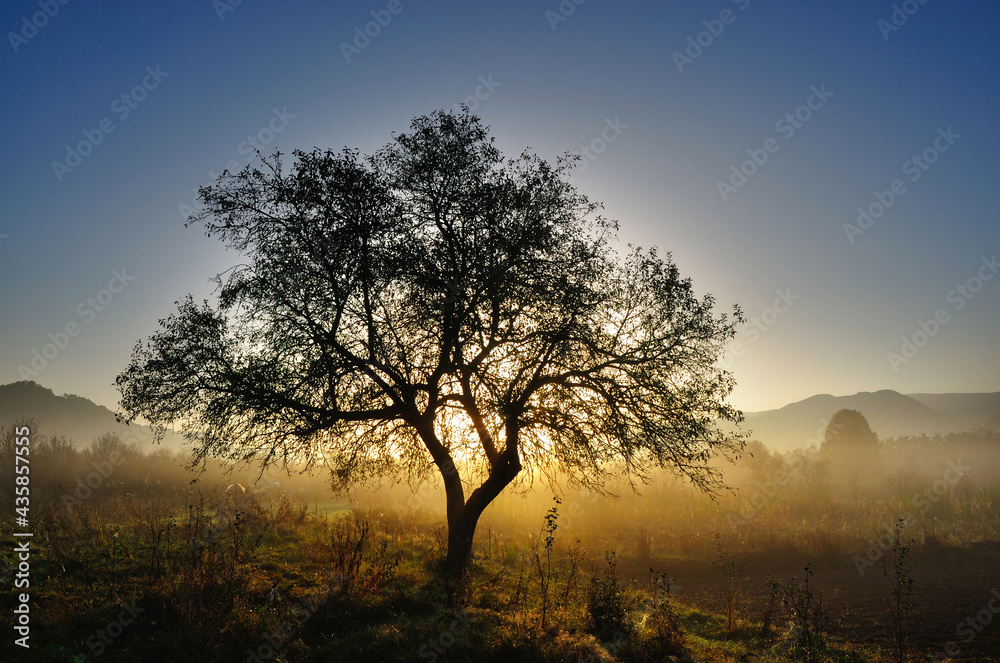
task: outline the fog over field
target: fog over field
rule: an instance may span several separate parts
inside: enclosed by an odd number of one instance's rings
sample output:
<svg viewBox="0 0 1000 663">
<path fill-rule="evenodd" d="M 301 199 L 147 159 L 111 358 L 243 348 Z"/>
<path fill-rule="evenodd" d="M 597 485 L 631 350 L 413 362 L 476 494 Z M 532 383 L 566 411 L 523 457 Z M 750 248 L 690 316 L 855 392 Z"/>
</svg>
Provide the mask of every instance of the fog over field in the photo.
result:
<svg viewBox="0 0 1000 663">
<path fill-rule="evenodd" d="M 668 472 L 654 472 L 643 482 L 608 481 L 604 496 L 574 487 L 568 476 L 524 478 L 483 513 L 474 547 L 475 571 L 466 588 L 465 607 L 433 619 L 444 630 L 412 645 L 425 656 L 450 650 L 470 655 L 514 638 L 492 615 L 511 610 L 537 627 L 543 617 L 549 629 L 589 620 L 598 629 L 606 609 L 617 608 L 623 622 L 592 645 L 579 641 L 571 650 L 626 659 L 642 651 L 693 655 L 690 637 L 702 638 L 701 656 L 722 660 L 745 648 L 778 657 L 809 656 L 810 646 L 829 653 L 849 642 L 876 657 L 895 627 L 886 605 L 894 589 L 905 589 L 907 652 L 959 645 L 966 656 L 986 660 L 1000 642 L 980 617 L 984 576 L 1000 553 L 1000 431 L 981 425 L 942 434 L 875 435 L 862 411 L 842 408 L 832 413 L 804 444 L 788 449 L 754 438 L 735 462 L 719 457 L 710 462 L 725 482 L 713 498 Z M 211 460 L 192 472 L 189 444 L 154 443 L 148 429 L 111 425 L 108 410 L 79 397 L 57 396 L 38 384 L 21 382 L 0 387 L 5 400 L 35 419 L 14 421 L 5 410 L 1 450 L 10 460 L 19 425 L 32 429 L 33 507 L 44 513 L 39 533 L 50 597 L 80 590 L 105 572 L 128 570 L 113 586 L 130 589 L 149 620 L 171 620 L 195 629 L 193 620 L 239 621 L 244 629 L 264 629 L 261 642 L 276 642 L 289 661 L 308 656 L 305 646 L 354 655 L 400 646 L 379 633 L 377 624 L 397 619 L 379 610 L 412 583 L 422 584 L 445 547 L 446 497 L 439 484 L 373 480 L 334 494 L 324 468 L 261 471 L 254 464 L 230 469 Z M 891 391 L 845 397 L 819 396 L 774 412 L 757 414 L 781 434 L 777 415 L 785 411 L 788 428 L 828 406 L 867 404 L 873 420 L 911 432 L 912 422 L 893 418 L 893 404 L 917 399 L 938 418 L 984 418 L 997 394 L 923 394 L 910 398 Z M 345 618 L 369 635 L 337 635 L 325 645 L 306 645 L 306 634 L 288 646 L 267 636 L 268 623 L 230 606 L 258 594 L 266 604 L 276 589 L 303 598 L 268 619 L 311 617 L 304 633 L 340 633 L 330 620 Z M 136 631 L 129 649 L 152 661 L 157 628 Z M 783 633 L 783 619 L 808 619 L 812 640 Z M 161 594 L 163 572 L 189 579 L 187 589 Z M 332 570 L 341 585 L 327 586 L 305 578 Z M 943 609 L 971 615 L 956 627 L 940 619 Z M 572 655 L 554 641 L 538 654 L 559 659 Z M 462 637 L 473 622 L 492 643 Z M 215 598 L 197 608 L 186 603 L 208 591 Z M 328 602 L 314 612 L 300 611 L 319 595 Z M 11 474 L 1 489 L 12 502 L 16 485 Z M 54 614 L 62 621 L 77 611 L 67 604 Z M 290 580 L 272 576 L 281 568 L 297 568 Z M 80 647 L 103 653 L 100 637 Z M 12 581 L 16 566 L 6 566 L 4 582 Z M 216 648 L 219 657 L 239 639 Z M 89 437 L 104 424 L 109 433 Z"/>
</svg>

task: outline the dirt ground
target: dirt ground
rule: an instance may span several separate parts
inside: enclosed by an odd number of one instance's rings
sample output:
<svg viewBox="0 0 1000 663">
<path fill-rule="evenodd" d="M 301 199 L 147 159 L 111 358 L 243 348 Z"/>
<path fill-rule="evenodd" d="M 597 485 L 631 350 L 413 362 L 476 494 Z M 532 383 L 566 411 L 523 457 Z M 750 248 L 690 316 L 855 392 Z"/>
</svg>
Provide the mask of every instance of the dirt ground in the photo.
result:
<svg viewBox="0 0 1000 663">
<path fill-rule="evenodd" d="M 983 541 L 964 548 L 950 547 L 931 542 L 913 550 L 914 611 L 909 639 L 912 650 L 928 656 L 944 651 L 949 642 L 959 649 L 953 660 L 981 660 L 986 657 L 1000 661 L 1000 541 Z M 857 562 L 851 557 L 812 564 L 813 575 L 809 583 L 815 594 L 821 592 L 830 617 L 828 631 L 855 643 L 886 643 L 889 625 L 889 610 L 883 596 L 884 579 L 880 563 L 862 567 L 863 573 L 859 573 Z M 771 592 L 766 583 L 769 572 L 776 579 L 786 581 L 793 577 L 801 583 L 805 575 L 803 568 L 806 562 L 790 551 L 775 551 L 749 558 L 745 581 L 740 586 L 742 613 L 757 614 L 767 602 Z M 677 598 L 685 603 L 719 611 L 722 607 L 722 581 L 717 570 L 703 564 L 653 564 L 678 580 Z M 858 550 L 860 557 L 866 560 L 866 551 Z M 996 612 L 990 611 L 990 600 Z"/>
</svg>

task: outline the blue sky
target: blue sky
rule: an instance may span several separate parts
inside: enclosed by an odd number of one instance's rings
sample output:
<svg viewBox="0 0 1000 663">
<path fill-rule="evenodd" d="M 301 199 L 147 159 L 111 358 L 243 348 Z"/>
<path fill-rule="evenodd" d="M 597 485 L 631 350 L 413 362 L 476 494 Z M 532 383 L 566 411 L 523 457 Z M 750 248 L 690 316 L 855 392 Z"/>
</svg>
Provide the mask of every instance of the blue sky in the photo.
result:
<svg viewBox="0 0 1000 663">
<path fill-rule="evenodd" d="M 215 171 L 247 163 L 250 136 L 269 151 L 351 146 L 373 152 L 420 114 L 452 106 L 479 92 L 475 108 L 510 156 L 528 146 L 545 158 L 590 151 L 574 182 L 621 222 L 622 240 L 668 250 L 699 292 L 713 292 L 723 309 L 737 303 L 756 321 L 741 332 L 726 361 L 740 383 L 732 402 L 747 410 L 767 409 L 819 393 L 844 394 L 888 388 L 905 392 L 1000 391 L 1000 354 L 996 350 L 1000 289 L 993 257 L 1000 252 L 995 195 L 1000 134 L 997 123 L 1000 8 L 992 3 L 892 2 L 766 3 L 755 0 L 664 3 L 558 2 L 448 3 L 417 0 L 335 3 L 192 2 L 183 4 L 47 2 L 6 2 L 1 12 L 2 137 L 0 243 L 0 384 L 22 379 L 21 365 L 42 385 L 116 406 L 113 378 L 125 367 L 134 342 L 149 335 L 183 295 L 210 296 L 208 278 L 240 260 L 196 228 L 183 226 L 182 208 Z M 867 228 L 857 227 L 858 206 L 873 213 Z M 79 161 L 66 152 L 84 143 Z"/>
</svg>

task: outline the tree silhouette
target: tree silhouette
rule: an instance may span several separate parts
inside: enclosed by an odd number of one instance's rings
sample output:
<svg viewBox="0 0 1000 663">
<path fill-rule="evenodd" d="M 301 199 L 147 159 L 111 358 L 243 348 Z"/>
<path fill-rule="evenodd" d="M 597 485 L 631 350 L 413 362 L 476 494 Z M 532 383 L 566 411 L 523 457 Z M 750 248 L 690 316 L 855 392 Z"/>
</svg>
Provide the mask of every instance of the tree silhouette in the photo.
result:
<svg viewBox="0 0 1000 663">
<path fill-rule="evenodd" d="M 821 450 L 828 453 L 838 452 L 853 453 L 866 450 L 878 449 L 879 441 L 877 436 L 871 428 L 867 420 L 861 412 L 851 409 L 843 409 L 836 412 L 828 422 Z"/>
<path fill-rule="evenodd" d="M 721 430 L 720 422 L 741 423 L 743 414 L 726 403 L 735 381 L 715 363 L 742 317 L 713 314 L 713 297 L 696 298 L 689 279 L 682 279 L 670 258 L 632 247 L 623 259 L 612 248 L 617 224 L 598 215 L 599 207 L 567 183 L 571 157 L 552 165 L 529 153 L 505 161 L 477 116 L 440 112 L 414 119 L 411 129 L 368 158 L 354 150 L 294 152 L 295 164 L 286 174 L 279 152 L 199 190 L 204 209 L 193 218 L 246 260 L 217 278 L 217 306 L 184 299 L 149 340 L 136 344 L 130 364 L 117 378 L 124 420 L 146 419 L 160 433 L 173 424 L 194 444 L 196 457 L 280 464 L 301 460 L 330 468 L 334 489 L 380 476 L 414 482 L 439 473 L 447 493 L 448 567 L 454 571 L 468 562 L 477 520 L 491 501 L 513 481 L 559 476 L 597 491 L 613 472 L 642 482 L 653 467 L 667 467 L 709 491 L 719 478 L 707 465 L 712 453 L 740 450 L 742 437 Z"/>
<path fill-rule="evenodd" d="M 829 420 L 820 452 L 829 461 L 831 473 L 846 482 L 854 495 L 855 499 L 859 498 L 861 488 L 869 486 L 877 480 L 882 469 L 879 439 L 862 413 L 851 409 L 843 409 L 836 412 Z"/>
</svg>

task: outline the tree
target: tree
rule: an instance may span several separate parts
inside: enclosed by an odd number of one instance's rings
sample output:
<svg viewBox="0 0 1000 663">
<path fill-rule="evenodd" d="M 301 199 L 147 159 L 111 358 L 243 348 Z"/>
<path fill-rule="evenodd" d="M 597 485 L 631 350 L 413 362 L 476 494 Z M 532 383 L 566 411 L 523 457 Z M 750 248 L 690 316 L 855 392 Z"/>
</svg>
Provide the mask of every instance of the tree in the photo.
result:
<svg viewBox="0 0 1000 663">
<path fill-rule="evenodd" d="M 740 424 L 743 414 L 726 403 L 734 378 L 715 364 L 742 315 L 715 315 L 711 295 L 699 299 L 668 257 L 634 247 L 621 259 L 612 246 L 618 226 L 567 182 L 571 157 L 550 164 L 528 153 L 505 161 L 480 120 L 466 111 L 417 117 L 410 128 L 372 156 L 361 158 L 357 150 L 294 152 L 295 165 L 286 173 L 279 152 L 199 190 L 204 210 L 191 218 L 243 256 L 245 263 L 217 276 L 217 305 L 185 298 L 151 338 L 136 345 L 129 365 L 117 378 L 124 420 L 146 419 L 159 433 L 176 424 L 194 445 L 196 457 L 277 464 L 300 460 L 329 467 L 334 489 L 379 476 L 418 482 L 436 472 L 445 483 L 449 569 L 467 564 L 478 518 L 495 497 L 515 480 L 559 477 L 595 490 L 615 471 L 641 482 L 653 467 L 669 467 L 707 491 L 718 485 L 718 475 L 707 466 L 712 453 L 739 451 L 743 438 L 723 431 L 720 423 Z"/>
<path fill-rule="evenodd" d="M 855 500 L 859 498 L 862 488 L 869 486 L 875 482 L 881 473 L 880 442 L 864 415 L 857 410 L 843 409 L 836 412 L 829 421 L 821 448 L 821 455 L 830 462 L 831 473 L 844 479 L 851 491 Z"/>
</svg>

